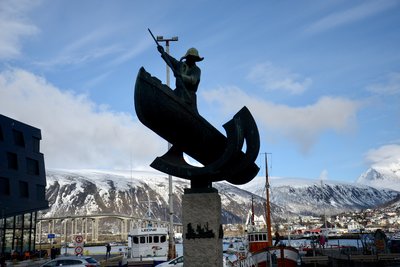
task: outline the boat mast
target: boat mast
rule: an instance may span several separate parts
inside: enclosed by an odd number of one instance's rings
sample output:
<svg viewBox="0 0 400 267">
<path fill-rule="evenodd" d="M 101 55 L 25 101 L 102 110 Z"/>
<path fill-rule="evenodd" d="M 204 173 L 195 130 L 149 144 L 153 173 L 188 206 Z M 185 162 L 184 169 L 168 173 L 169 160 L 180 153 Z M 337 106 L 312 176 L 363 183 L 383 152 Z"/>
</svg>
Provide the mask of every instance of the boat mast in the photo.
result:
<svg viewBox="0 0 400 267">
<path fill-rule="evenodd" d="M 253 228 L 255 224 L 254 209 L 254 197 L 252 194 L 251 203 L 251 225 Z"/>
<path fill-rule="evenodd" d="M 266 183 L 265 187 L 266 191 L 266 205 L 265 203 L 266 211 L 266 222 L 267 226 L 268 244 L 270 246 L 272 246 L 272 242 L 271 223 L 271 219 L 270 200 L 269 189 L 270 187 L 269 182 L 268 167 L 268 163 L 267 154 L 269 153 L 264 153 L 265 157 L 265 169 Z"/>
</svg>

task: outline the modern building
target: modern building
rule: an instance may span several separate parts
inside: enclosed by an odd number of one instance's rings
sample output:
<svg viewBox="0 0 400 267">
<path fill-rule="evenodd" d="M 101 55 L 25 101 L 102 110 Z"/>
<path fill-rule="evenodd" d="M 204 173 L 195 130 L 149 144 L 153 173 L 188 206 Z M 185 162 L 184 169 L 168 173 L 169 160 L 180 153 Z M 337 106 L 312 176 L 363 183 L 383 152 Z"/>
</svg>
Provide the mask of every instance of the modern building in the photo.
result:
<svg viewBox="0 0 400 267">
<path fill-rule="evenodd" d="M 0 114 L 0 255 L 10 256 L 12 252 L 20 255 L 26 251 L 33 251 L 35 248 L 35 234 L 37 211 L 48 208 L 48 202 L 45 196 L 46 180 L 44 162 L 44 157 L 40 150 L 41 130 L 7 117 Z"/>
</svg>

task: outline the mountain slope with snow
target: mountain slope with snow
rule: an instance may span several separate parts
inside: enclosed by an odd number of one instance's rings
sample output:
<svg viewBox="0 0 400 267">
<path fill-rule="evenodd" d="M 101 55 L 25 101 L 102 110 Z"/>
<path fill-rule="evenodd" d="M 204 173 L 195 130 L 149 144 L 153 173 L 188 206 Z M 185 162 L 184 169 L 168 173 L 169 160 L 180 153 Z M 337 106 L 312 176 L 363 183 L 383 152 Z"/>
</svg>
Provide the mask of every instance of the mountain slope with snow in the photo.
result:
<svg viewBox="0 0 400 267">
<path fill-rule="evenodd" d="M 87 170 L 81 171 L 53 170 L 47 170 L 47 187 L 46 194 L 49 201 L 50 209 L 45 213 L 44 217 L 63 215 L 80 214 L 114 213 L 132 215 L 139 217 L 143 217 L 148 208 L 148 201 L 150 198 L 152 210 L 156 218 L 163 220 L 168 220 L 167 216 L 168 212 L 168 179 L 167 175 L 154 172 L 112 172 Z M 242 220 L 247 214 L 251 207 L 251 200 L 252 194 L 229 184 L 222 182 L 214 185 L 218 190 L 222 200 L 223 206 L 222 214 L 224 222 L 237 222 Z M 173 204 L 177 222 L 181 216 L 181 202 L 184 189 L 189 187 L 189 182 L 178 178 L 174 178 L 174 191 Z M 263 199 L 256 196 L 255 206 L 256 210 L 261 212 L 263 209 Z"/>
<path fill-rule="evenodd" d="M 394 189 L 400 191 L 400 159 L 397 163 L 393 162 L 389 164 L 376 164 L 372 166 L 356 180 L 358 184 L 363 184 L 373 186 L 379 188 L 389 188 Z"/>
<path fill-rule="evenodd" d="M 46 194 L 49 201 L 50 209 L 44 213 L 44 217 L 61 215 L 111 213 L 126 214 L 143 217 L 147 210 L 148 200 L 152 201 L 152 210 L 156 217 L 162 220 L 168 220 L 168 179 L 166 174 L 151 172 L 114 172 L 90 170 L 73 171 L 69 170 L 47 170 L 47 190 Z M 273 218 L 284 218 L 291 215 L 308 214 L 316 215 L 321 214 L 326 210 L 332 213 L 358 209 L 373 208 L 395 199 L 399 193 L 392 190 L 378 190 L 371 187 L 327 181 L 321 186 L 320 182 L 313 180 L 287 179 L 271 178 L 271 208 Z M 250 209 L 252 196 L 254 197 L 255 213 L 259 215 L 264 214 L 265 182 L 263 178 L 258 177 L 244 186 L 238 187 L 225 182 L 214 183 L 213 186 L 218 189 L 222 203 L 222 214 L 224 223 L 241 223 L 245 220 Z M 182 179 L 174 178 L 174 191 L 173 204 L 177 223 L 181 217 L 181 202 L 184 189 L 189 187 L 189 181 Z"/>
<path fill-rule="evenodd" d="M 339 182 L 310 180 L 305 179 L 283 178 L 272 177 L 270 180 L 270 188 L 271 201 L 279 206 L 284 208 L 289 211 L 298 214 L 322 214 L 328 211 L 333 214 L 345 211 L 365 209 L 382 205 L 396 198 L 400 193 L 396 191 L 387 189 L 381 190 L 365 185 Z M 265 194 L 265 180 L 259 177 L 253 180 L 240 188 L 254 193 L 261 196 Z"/>
</svg>

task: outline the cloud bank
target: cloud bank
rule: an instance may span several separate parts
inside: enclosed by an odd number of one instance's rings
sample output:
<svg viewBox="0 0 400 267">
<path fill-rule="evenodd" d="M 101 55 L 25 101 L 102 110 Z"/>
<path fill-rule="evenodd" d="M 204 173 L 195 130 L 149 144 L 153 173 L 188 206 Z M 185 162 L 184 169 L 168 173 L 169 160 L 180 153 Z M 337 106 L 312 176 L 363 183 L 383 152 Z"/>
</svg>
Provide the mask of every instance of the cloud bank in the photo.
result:
<svg viewBox="0 0 400 267">
<path fill-rule="evenodd" d="M 380 147 L 376 149 L 372 149 L 367 152 L 365 156 L 366 161 L 374 167 L 378 167 L 378 168 L 382 166 L 384 167 L 394 165 L 400 166 L 400 145 L 396 144 L 388 144 L 390 145 L 385 145 Z"/>
<path fill-rule="evenodd" d="M 301 107 L 292 107 L 285 105 L 281 105 L 262 100 L 258 97 L 248 95 L 243 91 L 236 87 L 227 87 L 213 90 L 203 91 L 202 95 L 207 102 L 215 102 L 221 105 L 222 112 L 229 113 L 235 113 L 244 105 L 248 107 L 256 118 L 258 124 L 268 132 L 267 138 L 272 134 L 277 137 L 284 137 L 296 143 L 301 150 L 305 153 L 309 152 L 314 143 L 318 140 L 320 135 L 326 131 L 334 131 L 341 133 L 352 130 L 356 124 L 356 115 L 358 110 L 361 106 L 359 102 L 339 97 L 323 97 L 313 104 Z"/>
<path fill-rule="evenodd" d="M 49 83 L 43 78 L 21 69 L 12 69 L 0 72 L 0 112 L 4 115 L 21 121 L 41 129 L 42 135 L 41 150 L 45 156 L 46 167 L 55 168 L 85 168 L 108 169 L 128 169 L 132 167 L 136 169 L 146 169 L 156 155 L 161 155 L 167 150 L 167 144 L 140 123 L 134 120 L 131 114 L 113 112 L 106 107 L 95 104 L 84 95 L 78 95 L 71 92 L 62 91 Z"/>
</svg>

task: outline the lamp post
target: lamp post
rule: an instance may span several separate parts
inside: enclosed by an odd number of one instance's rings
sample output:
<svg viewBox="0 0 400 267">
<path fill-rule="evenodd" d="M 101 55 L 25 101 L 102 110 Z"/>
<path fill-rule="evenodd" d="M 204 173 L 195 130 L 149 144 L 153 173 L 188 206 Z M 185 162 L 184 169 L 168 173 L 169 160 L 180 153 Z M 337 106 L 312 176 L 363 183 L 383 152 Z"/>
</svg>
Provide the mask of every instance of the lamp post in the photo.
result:
<svg viewBox="0 0 400 267">
<path fill-rule="evenodd" d="M 173 205 L 172 176 L 168 174 L 169 182 L 169 216 L 170 214 L 169 221 L 170 221 L 169 226 L 169 242 L 168 255 L 168 259 L 172 259 L 176 257 L 175 242 L 174 243 L 173 217 L 174 213 L 173 212 Z M 172 41 L 178 41 L 178 37 L 166 38 L 162 36 L 157 36 L 156 38 L 158 42 L 165 42 L 166 44 L 166 52 L 169 56 L 169 43 Z M 166 65 L 166 82 L 168 87 L 170 87 L 170 69 L 168 65 Z M 171 147 L 171 145 L 169 142 L 168 145 L 168 151 Z"/>
</svg>

